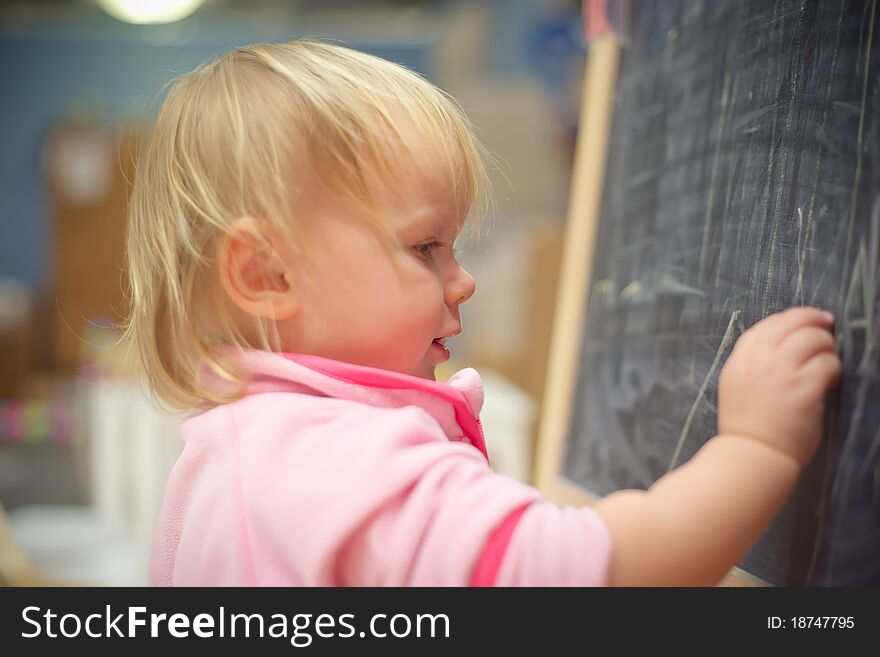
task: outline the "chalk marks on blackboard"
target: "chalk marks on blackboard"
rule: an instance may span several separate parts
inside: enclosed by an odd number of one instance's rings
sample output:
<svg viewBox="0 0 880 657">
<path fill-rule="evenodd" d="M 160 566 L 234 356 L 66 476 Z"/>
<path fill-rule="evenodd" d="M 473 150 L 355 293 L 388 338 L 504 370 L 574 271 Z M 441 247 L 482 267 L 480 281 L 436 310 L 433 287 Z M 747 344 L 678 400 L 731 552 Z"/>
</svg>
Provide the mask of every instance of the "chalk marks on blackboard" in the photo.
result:
<svg viewBox="0 0 880 657">
<path fill-rule="evenodd" d="M 741 318 L 741 310 L 735 310 L 731 315 L 728 325 L 712 363 L 702 383 L 687 415 L 667 470 L 667 473 L 677 466 L 681 451 L 689 432 L 690 427 L 698 406 L 701 402 L 709 385 L 716 378 L 722 356 L 730 347 L 736 335 L 742 333 L 743 328 L 741 326 L 736 330 Z"/>
<path fill-rule="evenodd" d="M 657 276 L 657 285 L 656 287 L 658 294 L 667 294 L 694 295 L 698 297 L 706 297 L 706 292 L 696 287 L 690 286 L 677 279 L 665 272 L 659 272 Z"/>
<path fill-rule="evenodd" d="M 806 254 L 806 240 L 804 234 L 804 222 L 802 209 L 798 206 L 797 210 L 798 218 L 798 242 L 797 246 L 798 254 L 798 272 L 795 292 L 794 294 L 797 305 L 803 305 L 803 277 Z M 806 228 L 809 232 L 810 227 Z"/>
<path fill-rule="evenodd" d="M 726 69 L 722 87 L 720 114 L 715 142 L 715 148 L 711 170 L 706 207 L 704 215 L 699 266 L 698 286 L 701 287 L 705 279 L 709 252 L 707 245 L 711 238 L 711 226 L 714 214 L 715 203 L 714 198 L 716 185 L 718 184 L 719 158 L 725 141 L 724 136 L 725 128 L 728 121 L 729 111 L 731 105 L 730 92 L 730 71 Z M 737 75 L 734 85 L 740 80 Z"/>
<path fill-rule="evenodd" d="M 873 35 L 878 22 L 877 1 L 827 0 L 643 0 L 634 15 L 632 43 L 622 54 L 600 222 L 598 229 L 564 472 L 571 481 L 598 495 L 625 487 L 646 488 L 670 468 L 685 462 L 717 429 L 717 377 L 734 341 L 744 329 L 768 314 L 792 305 L 818 305 L 835 312 L 837 347 L 845 366 L 841 385 L 829 399 L 822 454 L 802 479 L 795 497 L 743 565 L 749 572 L 772 583 L 880 584 L 880 292 L 880 40 Z"/>
<path fill-rule="evenodd" d="M 870 0 L 870 20 L 868 24 L 868 30 L 867 43 L 864 49 L 863 56 L 864 64 L 859 119 L 856 141 L 856 164 L 847 220 L 846 234 L 847 236 L 843 262 L 844 268 L 848 266 L 858 200 L 859 184 L 861 180 L 863 163 L 863 155 L 865 150 L 863 141 L 864 133 L 864 125 L 870 66 L 871 47 L 873 39 L 874 21 L 876 6 L 876 0 Z"/>
<path fill-rule="evenodd" d="M 641 290 L 641 283 L 638 281 L 633 281 L 623 288 L 620 293 L 619 297 L 621 301 L 625 301 L 633 298 L 637 296 Z"/>
<path fill-rule="evenodd" d="M 839 333 L 842 341 L 841 350 L 846 353 L 856 353 L 855 335 L 857 331 L 862 334 L 861 358 L 856 367 L 856 372 L 860 377 L 857 385 L 852 419 L 844 443 L 845 454 L 857 444 L 857 433 L 869 403 L 869 393 L 880 366 L 880 346 L 877 334 L 880 323 L 877 316 L 877 304 L 880 300 L 880 194 L 875 194 L 871 208 L 867 239 L 860 240 L 846 291 L 846 296 L 842 316 L 843 328 Z M 880 499 L 880 424 L 870 443 L 858 473 L 862 476 L 873 474 L 873 499 Z M 840 480 L 836 492 L 845 491 L 848 481 Z"/>
</svg>

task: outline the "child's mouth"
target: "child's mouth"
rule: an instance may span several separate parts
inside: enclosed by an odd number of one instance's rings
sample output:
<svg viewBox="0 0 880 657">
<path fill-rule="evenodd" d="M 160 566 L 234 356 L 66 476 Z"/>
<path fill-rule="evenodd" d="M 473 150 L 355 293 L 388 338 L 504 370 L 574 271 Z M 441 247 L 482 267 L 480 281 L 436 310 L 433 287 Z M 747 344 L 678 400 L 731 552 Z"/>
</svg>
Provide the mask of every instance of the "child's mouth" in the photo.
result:
<svg viewBox="0 0 880 657">
<path fill-rule="evenodd" d="M 444 360 L 448 360 L 450 358 L 451 354 L 448 348 L 445 344 L 446 338 L 435 338 L 432 344 L 438 347 L 442 351 L 444 356 Z"/>
</svg>

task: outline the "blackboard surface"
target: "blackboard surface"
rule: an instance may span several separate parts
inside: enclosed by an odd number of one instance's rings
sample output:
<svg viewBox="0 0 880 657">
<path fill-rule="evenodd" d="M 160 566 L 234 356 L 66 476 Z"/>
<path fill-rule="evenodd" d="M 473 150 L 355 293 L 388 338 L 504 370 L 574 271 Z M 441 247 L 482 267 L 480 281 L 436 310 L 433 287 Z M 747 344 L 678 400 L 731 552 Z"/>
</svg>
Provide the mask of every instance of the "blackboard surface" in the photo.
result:
<svg viewBox="0 0 880 657">
<path fill-rule="evenodd" d="M 832 310 L 837 317 L 836 336 L 845 371 L 840 388 L 829 397 L 823 446 L 785 509 L 740 567 L 772 585 L 880 585 L 880 204 L 880 34 L 875 0 L 642 0 L 634 4 L 631 37 L 621 56 L 601 213 L 592 266 L 571 422 L 561 474 L 597 496 L 623 488 L 646 488 L 671 468 L 687 460 L 716 430 L 717 377 L 734 341 L 746 328 L 768 314 L 795 305 L 815 305 Z"/>
</svg>

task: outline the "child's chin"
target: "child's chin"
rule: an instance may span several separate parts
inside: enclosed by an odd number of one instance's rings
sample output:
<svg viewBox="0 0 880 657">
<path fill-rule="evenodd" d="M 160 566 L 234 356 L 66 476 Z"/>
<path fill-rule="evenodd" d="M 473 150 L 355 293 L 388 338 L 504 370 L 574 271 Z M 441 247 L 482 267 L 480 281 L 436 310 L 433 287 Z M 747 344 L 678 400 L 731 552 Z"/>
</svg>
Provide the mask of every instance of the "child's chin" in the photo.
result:
<svg viewBox="0 0 880 657">
<path fill-rule="evenodd" d="M 436 381 L 435 367 L 426 365 L 417 373 L 414 375 L 420 378 L 424 378 L 429 380 Z"/>
</svg>

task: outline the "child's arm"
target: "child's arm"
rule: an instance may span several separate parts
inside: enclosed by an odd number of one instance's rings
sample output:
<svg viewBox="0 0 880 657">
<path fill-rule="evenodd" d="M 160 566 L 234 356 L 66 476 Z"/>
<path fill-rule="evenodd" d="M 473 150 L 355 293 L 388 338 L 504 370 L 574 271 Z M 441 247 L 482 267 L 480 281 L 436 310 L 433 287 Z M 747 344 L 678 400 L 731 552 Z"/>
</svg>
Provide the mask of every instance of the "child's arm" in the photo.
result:
<svg viewBox="0 0 880 657">
<path fill-rule="evenodd" d="M 719 435 L 711 439 L 690 461 L 658 480 L 648 491 L 623 490 L 601 499 L 594 507 L 609 529 L 614 545 L 609 576 L 610 585 L 713 585 L 720 581 L 759 537 L 790 496 L 801 469 L 810 461 L 820 440 L 824 394 L 840 377 L 841 363 L 834 353 L 834 340 L 829 330 L 834 318 L 813 308 L 793 308 L 760 321 L 740 337 L 719 378 Z"/>
</svg>

